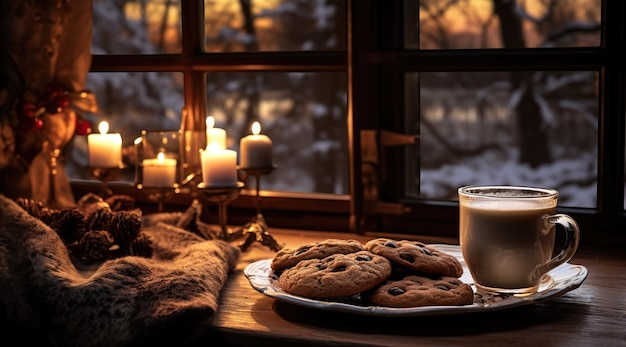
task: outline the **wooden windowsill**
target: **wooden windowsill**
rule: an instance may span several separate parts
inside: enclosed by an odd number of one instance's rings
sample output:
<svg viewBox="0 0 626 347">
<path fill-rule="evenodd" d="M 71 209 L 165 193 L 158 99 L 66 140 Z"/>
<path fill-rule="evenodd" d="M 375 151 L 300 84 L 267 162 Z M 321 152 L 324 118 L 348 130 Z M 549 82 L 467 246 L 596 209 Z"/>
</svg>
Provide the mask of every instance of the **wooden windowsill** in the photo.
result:
<svg viewBox="0 0 626 347">
<path fill-rule="evenodd" d="M 599 252 L 579 251 L 570 262 L 585 266 L 590 274 L 580 287 L 552 300 L 498 311 L 429 317 L 373 317 L 311 309 L 277 301 L 258 292 L 250 286 L 243 273 L 245 266 L 257 260 L 271 258 L 276 253 L 256 242 L 241 257 L 237 268 L 230 276 L 221 294 L 220 303 L 210 330 L 199 343 L 224 346 L 255 346 L 259 345 L 278 346 L 328 346 L 332 345 L 369 346 L 413 346 L 417 345 L 442 346 L 458 345 L 469 346 L 505 345 L 510 346 L 548 345 L 553 346 L 608 346 L 623 345 L 626 340 L 626 317 L 623 312 L 623 304 L 626 300 L 626 251 Z M 281 243 L 291 246 L 328 238 L 354 238 L 363 241 L 379 236 L 392 237 L 396 235 L 362 235 L 280 229 L 271 229 L 272 235 Z M 425 243 L 455 243 L 452 239 L 432 238 L 419 238 Z"/>
</svg>

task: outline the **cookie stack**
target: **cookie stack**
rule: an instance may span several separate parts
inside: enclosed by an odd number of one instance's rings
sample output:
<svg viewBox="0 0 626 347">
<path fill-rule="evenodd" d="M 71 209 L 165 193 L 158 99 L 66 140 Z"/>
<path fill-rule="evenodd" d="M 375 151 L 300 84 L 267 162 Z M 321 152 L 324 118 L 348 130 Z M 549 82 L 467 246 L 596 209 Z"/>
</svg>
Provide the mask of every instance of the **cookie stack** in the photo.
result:
<svg viewBox="0 0 626 347">
<path fill-rule="evenodd" d="M 391 307 L 409 307 L 451 305 L 465 305 L 473 303 L 474 295 L 472 287 L 458 279 L 463 273 L 462 265 L 455 257 L 420 242 L 414 241 L 377 238 L 363 244 L 356 240 L 331 239 L 302 245 L 296 248 L 283 248 L 272 259 L 271 268 L 278 277 L 279 285 L 285 292 L 307 298 L 329 300 L 358 296 L 362 299 L 362 304 Z"/>
</svg>

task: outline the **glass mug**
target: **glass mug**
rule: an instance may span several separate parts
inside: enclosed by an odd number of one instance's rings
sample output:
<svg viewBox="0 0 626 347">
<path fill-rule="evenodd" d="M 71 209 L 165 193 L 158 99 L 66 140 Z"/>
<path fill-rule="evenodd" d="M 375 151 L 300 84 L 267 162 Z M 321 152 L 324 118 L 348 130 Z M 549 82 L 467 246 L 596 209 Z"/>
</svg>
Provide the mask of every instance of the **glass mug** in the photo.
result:
<svg viewBox="0 0 626 347">
<path fill-rule="evenodd" d="M 550 270 L 570 260 L 578 248 L 580 230 L 574 219 L 567 215 L 555 213 L 559 193 L 554 189 L 508 186 L 469 186 L 458 188 L 460 223 L 459 235 L 462 254 L 479 292 L 506 293 L 521 295 L 528 295 L 537 291 L 543 278 Z M 556 225 L 560 225 L 565 233 L 565 241 L 561 250 L 555 253 L 555 241 Z"/>
</svg>

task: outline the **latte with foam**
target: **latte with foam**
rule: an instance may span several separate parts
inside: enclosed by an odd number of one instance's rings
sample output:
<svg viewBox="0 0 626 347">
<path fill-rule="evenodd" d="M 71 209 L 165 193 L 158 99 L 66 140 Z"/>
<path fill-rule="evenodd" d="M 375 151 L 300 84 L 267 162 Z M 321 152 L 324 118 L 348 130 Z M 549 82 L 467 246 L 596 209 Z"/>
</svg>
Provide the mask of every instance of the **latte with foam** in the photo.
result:
<svg viewBox="0 0 626 347">
<path fill-rule="evenodd" d="M 465 187 L 459 189 L 460 226 L 459 233 L 460 245 L 464 259 L 479 291 L 519 294 L 527 294 L 535 292 L 539 287 L 541 279 L 548 271 L 570 259 L 578 247 L 579 230 L 576 222 L 569 216 L 556 213 L 558 192 L 554 190 L 537 188 L 505 186 L 487 186 L 485 187 Z M 554 252 L 556 225 L 561 225 L 568 241 L 561 252 Z"/>
</svg>

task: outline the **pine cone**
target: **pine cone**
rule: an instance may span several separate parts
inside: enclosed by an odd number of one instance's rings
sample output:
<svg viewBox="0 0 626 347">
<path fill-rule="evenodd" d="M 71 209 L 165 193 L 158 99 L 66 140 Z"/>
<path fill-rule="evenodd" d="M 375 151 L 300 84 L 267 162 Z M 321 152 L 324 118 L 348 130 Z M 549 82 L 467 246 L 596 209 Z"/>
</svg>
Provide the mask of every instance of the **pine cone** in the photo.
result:
<svg viewBox="0 0 626 347">
<path fill-rule="evenodd" d="M 45 206 L 42 202 L 32 199 L 21 197 L 16 199 L 15 198 L 15 202 L 26 211 L 30 215 L 40 219 L 50 214 L 51 210 Z"/>
<path fill-rule="evenodd" d="M 99 203 L 104 201 L 99 195 L 92 193 L 87 193 L 80 198 L 77 203 L 80 206 L 85 206 L 90 205 L 95 203 Z"/>
<path fill-rule="evenodd" d="M 107 208 L 101 208 L 94 211 L 87 218 L 86 228 L 89 232 L 89 230 L 109 230 L 111 223 L 111 219 L 114 212 Z"/>
<path fill-rule="evenodd" d="M 101 197 L 92 193 L 88 193 L 81 198 L 78 202 L 78 208 L 83 214 L 83 215 L 87 217 L 102 209 L 111 209 L 108 203 L 104 201 Z"/>
<path fill-rule="evenodd" d="M 113 242 L 112 238 L 108 232 L 103 230 L 95 231 L 91 230 L 86 232 L 80 240 L 78 245 L 79 253 L 85 261 L 92 262 L 101 261 L 106 260 L 109 256 L 109 249 L 113 246 Z"/>
<path fill-rule="evenodd" d="M 137 238 L 143 227 L 141 217 L 134 213 L 125 211 L 121 211 L 112 213 L 108 229 L 116 243 L 122 248 L 128 248 L 132 241 Z"/>
<path fill-rule="evenodd" d="M 60 210 L 54 210 L 49 216 L 45 218 L 45 223 L 57 232 L 57 233 L 66 244 L 70 244 L 80 240 L 83 235 L 86 231 L 86 223 L 83 215 L 77 208 L 67 208 Z"/>
<path fill-rule="evenodd" d="M 124 211 L 133 210 L 135 203 L 135 199 L 128 195 L 116 194 L 118 195 L 112 195 L 104 201 L 110 206 L 111 211 Z"/>
<path fill-rule="evenodd" d="M 152 243 L 148 235 L 142 232 L 133 240 L 130 245 L 130 255 L 140 256 L 148 258 L 151 258 L 153 254 Z"/>
</svg>

